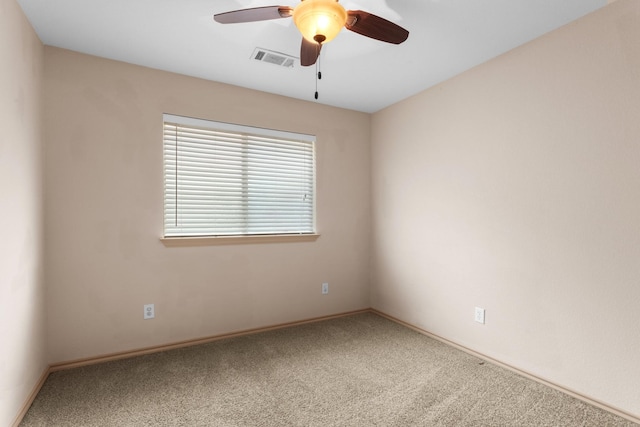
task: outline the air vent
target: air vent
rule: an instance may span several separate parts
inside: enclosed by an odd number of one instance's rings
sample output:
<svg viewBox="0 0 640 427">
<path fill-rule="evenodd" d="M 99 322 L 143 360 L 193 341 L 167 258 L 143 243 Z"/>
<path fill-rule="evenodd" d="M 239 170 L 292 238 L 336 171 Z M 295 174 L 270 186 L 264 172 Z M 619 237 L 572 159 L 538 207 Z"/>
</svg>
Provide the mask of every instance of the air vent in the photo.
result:
<svg viewBox="0 0 640 427">
<path fill-rule="evenodd" d="M 278 52 L 272 51 L 266 49 L 260 48 L 256 48 L 252 55 L 252 59 L 276 65 L 287 68 L 292 68 L 298 58 Z"/>
</svg>

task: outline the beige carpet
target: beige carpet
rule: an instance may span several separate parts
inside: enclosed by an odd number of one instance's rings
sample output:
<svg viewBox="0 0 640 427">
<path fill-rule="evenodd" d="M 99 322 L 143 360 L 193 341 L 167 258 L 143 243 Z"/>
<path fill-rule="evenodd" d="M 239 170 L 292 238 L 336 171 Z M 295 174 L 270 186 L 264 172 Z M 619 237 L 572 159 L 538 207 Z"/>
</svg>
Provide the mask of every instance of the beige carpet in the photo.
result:
<svg viewBox="0 0 640 427">
<path fill-rule="evenodd" d="M 23 420 L 22 426 L 384 426 L 634 426 L 630 422 L 460 351 L 371 313 L 366 313 L 139 357 L 52 373 Z"/>
</svg>

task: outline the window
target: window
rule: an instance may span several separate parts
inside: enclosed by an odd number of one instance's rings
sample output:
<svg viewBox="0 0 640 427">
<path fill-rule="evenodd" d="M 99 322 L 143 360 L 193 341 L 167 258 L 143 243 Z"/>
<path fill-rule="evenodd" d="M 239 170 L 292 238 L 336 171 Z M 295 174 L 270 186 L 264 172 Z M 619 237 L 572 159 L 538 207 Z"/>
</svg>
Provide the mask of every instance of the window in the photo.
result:
<svg viewBox="0 0 640 427">
<path fill-rule="evenodd" d="M 313 136 L 209 121 L 164 114 L 164 237 L 277 235 L 288 234 L 315 234 L 315 161 Z"/>
</svg>

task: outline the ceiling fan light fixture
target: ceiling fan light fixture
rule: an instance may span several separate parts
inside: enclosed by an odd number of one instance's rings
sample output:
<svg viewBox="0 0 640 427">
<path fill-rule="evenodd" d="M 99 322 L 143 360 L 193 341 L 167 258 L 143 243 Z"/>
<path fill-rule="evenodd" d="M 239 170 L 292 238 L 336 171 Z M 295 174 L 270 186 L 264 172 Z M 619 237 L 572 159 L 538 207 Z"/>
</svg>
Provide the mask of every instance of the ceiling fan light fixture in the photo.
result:
<svg viewBox="0 0 640 427">
<path fill-rule="evenodd" d="M 344 26 L 347 18 L 347 11 L 335 0 L 302 0 L 295 8 L 293 12 L 293 19 L 295 24 L 305 39 L 314 43 L 325 43 L 330 41 L 337 36 L 337 35 Z"/>
</svg>

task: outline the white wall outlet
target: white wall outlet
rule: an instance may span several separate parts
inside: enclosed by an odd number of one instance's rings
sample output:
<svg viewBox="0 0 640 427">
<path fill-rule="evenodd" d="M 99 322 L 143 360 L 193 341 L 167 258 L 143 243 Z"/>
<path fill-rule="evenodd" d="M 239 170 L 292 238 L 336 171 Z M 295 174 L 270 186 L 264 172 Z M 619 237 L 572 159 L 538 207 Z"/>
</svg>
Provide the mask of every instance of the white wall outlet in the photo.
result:
<svg viewBox="0 0 640 427">
<path fill-rule="evenodd" d="M 329 284 L 325 282 L 326 283 L 322 283 L 322 294 L 328 294 L 329 292 Z"/>
<path fill-rule="evenodd" d="M 145 304 L 144 307 L 144 319 L 153 319 L 155 316 L 155 309 L 154 304 Z"/>
<path fill-rule="evenodd" d="M 483 324 L 485 323 L 485 308 L 475 307 L 475 313 L 474 318 L 475 322 L 477 322 Z"/>
</svg>

